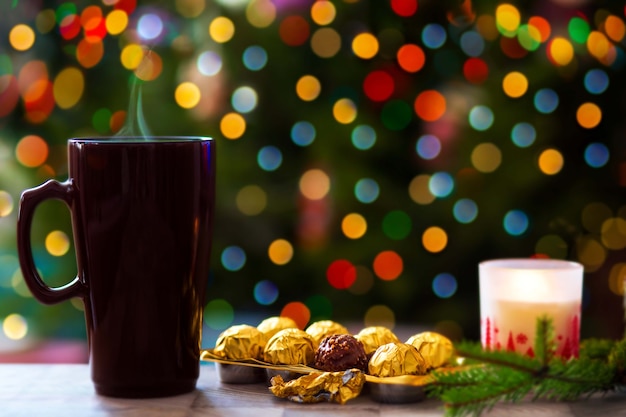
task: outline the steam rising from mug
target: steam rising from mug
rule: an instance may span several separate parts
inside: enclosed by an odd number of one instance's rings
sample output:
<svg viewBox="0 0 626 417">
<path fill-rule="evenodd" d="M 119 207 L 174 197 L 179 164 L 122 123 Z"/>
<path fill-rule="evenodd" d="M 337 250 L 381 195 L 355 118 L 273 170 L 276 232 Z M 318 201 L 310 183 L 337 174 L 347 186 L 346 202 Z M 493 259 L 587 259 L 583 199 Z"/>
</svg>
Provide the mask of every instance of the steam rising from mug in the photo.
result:
<svg viewBox="0 0 626 417">
<path fill-rule="evenodd" d="M 127 114 L 124 125 L 122 127 L 114 136 L 118 137 L 123 136 L 128 136 L 148 138 L 152 136 L 152 134 L 146 123 L 143 113 L 142 98 L 142 86 L 143 82 L 136 73 L 141 72 L 143 66 L 151 59 L 150 52 L 149 50 L 145 55 L 142 61 L 136 70 L 135 76 L 133 77 L 133 81 Z"/>
</svg>

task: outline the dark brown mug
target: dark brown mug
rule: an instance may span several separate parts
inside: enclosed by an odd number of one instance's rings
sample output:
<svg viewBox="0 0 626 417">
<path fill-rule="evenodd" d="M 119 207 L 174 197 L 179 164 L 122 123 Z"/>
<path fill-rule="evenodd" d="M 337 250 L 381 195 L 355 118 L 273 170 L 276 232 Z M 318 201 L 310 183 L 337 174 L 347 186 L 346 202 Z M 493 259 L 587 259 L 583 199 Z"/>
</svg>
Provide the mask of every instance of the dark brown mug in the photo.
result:
<svg viewBox="0 0 626 417">
<path fill-rule="evenodd" d="M 98 394 L 119 397 L 154 397 L 180 394 L 194 390 L 198 378 L 203 312 L 209 271 L 215 191 L 215 145 L 213 139 L 200 137 L 112 137 L 108 138 L 78 138 L 68 140 L 69 173 L 65 183 L 52 180 L 23 192 L 19 205 L 17 240 L 21 270 L 29 289 L 40 303 L 51 304 L 79 296 L 84 301 L 92 379 Z M 64 200 L 70 210 L 76 254 L 77 276 L 63 287 L 50 287 L 43 280 L 36 269 L 31 246 L 30 232 L 35 208 L 46 199 Z"/>
</svg>

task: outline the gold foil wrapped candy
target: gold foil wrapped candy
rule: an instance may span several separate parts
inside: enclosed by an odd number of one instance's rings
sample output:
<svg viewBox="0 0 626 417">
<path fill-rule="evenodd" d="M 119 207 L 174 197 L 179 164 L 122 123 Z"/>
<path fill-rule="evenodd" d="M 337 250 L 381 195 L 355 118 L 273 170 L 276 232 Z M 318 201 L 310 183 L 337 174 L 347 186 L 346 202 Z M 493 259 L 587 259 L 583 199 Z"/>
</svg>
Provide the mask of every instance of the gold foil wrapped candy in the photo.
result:
<svg viewBox="0 0 626 417">
<path fill-rule="evenodd" d="M 428 365 L 425 360 L 416 348 L 412 345 L 404 343 L 389 343 L 379 347 L 374 353 L 371 358 L 368 365 L 368 370 L 370 375 L 381 377 L 388 377 L 406 375 L 425 375 L 428 369 Z"/>
<path fill-rule="evenodd" d="M 366 354 L 369 356 L 373 354 L 378 347 L 388 343 L 399 343 L 400 341 L 396 335 L 388 328 L 381 326 L 371 326 L 363 329 L 354 337 L 362 343 Z"/>
<path fill-rule="evenodd" d="M 446 337 L 440 334 L 433 332 L 422 332 L 409 338 L 406 343 L 415 346 L 422 356 L 430 366 L 432 368 L 437 368 L 449 363 L 453 355 L 454 350 L 452 342 Z"/>
<path fill-rule="evenodd" d="M 292 319 L 288 317 L 284 316 L 274 316 L 266 319 L 261 322 L 257 327 L 261 332 L 265 334 L 268 340 L 275 334 L 279 331 L 284 329 L 293 328 L 298 328 L 296 322 Z"/>
<path fill-rule="evenodd" d="M 355 369 L 339 372 L 325 372 L 321 373 L 315 372 L 290 381 L 285 383 L 280 375 L 276 376 L 271 379 L 270 391 L 276 396 L 280 398 L 286 398 L 297 403 L 336 402 L 342 404 L 351 399 L 357 397 L 360 393 L 365 382 L 365 375 L 360 371 Z"/>
<path fill-rule="evenodd" d="M 347 328 L 340 324 L 331 320 L 322 320 L 313 323 L 306 328 L 306 332 L 312 336 L 317 346 L 325 337 L 336 334 L 349 334 Z"/>
<path fill-rule="evenodd" d="M 232 326 L 227 329 L 218 336 L 213 353 L 220 358 L 234 360 L 258 359 L 262 359 L 264 349 L 266 342 L 266 338 L 264 334 L 255 327 L 248 325 L 243 324 Z"/>
<path fill-rule="evenodd" d="M 288 328 L 279 331 L 270 338 L 265 347 L 263 356 L 265 361 L 274 364 L 296 365 L 299 364 L 308 365 L 313 361 L 315 353 L 315 343 L 312 337 L 304 331 L 296 328 Z"/>
</svg>

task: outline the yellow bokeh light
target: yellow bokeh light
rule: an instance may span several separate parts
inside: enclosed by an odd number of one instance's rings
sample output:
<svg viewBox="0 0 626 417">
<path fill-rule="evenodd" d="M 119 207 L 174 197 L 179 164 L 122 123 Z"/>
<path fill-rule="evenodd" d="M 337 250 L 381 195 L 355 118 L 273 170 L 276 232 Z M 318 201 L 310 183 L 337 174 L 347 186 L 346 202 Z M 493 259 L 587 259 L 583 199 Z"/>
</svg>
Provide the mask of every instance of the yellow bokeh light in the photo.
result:
<svg viewBox="0 0 626 417">
<path fill-rule="evenodd" d="M 111 35 L 118 35 L 126 29 L 128 25 L 128 16 L 125 11 L 120 9 L 116 9 L 111 11 L 106 17 L 105 21 L 105 25 L 107 32 Z"/>
<path fill-rule="evenodd" d="M 538 159 L 538 164 L 539 168 L 544 174 L 549 175 L 554 175 L 558 173 L 562 170 L 564 163 L 564 159 L 562 153 L 555 149 L 545 149 L 540 155 Z"/>
<path fill-rule="evenodd" d="M 9 33 L 9 42 L 14 49 L 18 51 L 25 51 L 31 48 L 35 41 L 35 34 L 32 28 L 25 24 L 18 24 L 13 27 Z"/>
<path fill-rule="evenodd" d="M 578 256 L 578 261 L 584 265 L 585 272 L 594 272 L 600 268 L 605 262 L 607 255 L 607 251 L 602 244 L 592 237 L 583 237 L 585 238 L 578 239 L 576 243 L 576 252 Z"/>
<path fill-rule="evenodd" d="M 183 82 L 176 88 L 175 93 L 175 100 L 177 104 L 181 107 L 186 109 L 190 109 L 194 107 L 199 103 L 201 96 L 200 90 L 198 86 L 191 82 Z"/>
<path fill-rule="evenodd" d="M 0 217 L 5 217 L 12 213 L 14 205 L 13 197 L 7 192 L 3 190 L 0 190 Z"/>
<path fill-rule="evenodd" d="M 238 139 L 245 133 L 246 127 L 246 122 L 242 115 L 232 112 L 223 116 L 220 122 L 220 130 L 225 138 L 233 140 Z"/>
<path fill-rule="evenodd" d="M 609 275 L 609 289 L 615 294 L 621 296 L 626 293 L 626 287 L 625 289 L 626 281 L 626 263 L 617 263 L 611 267 Z"/>
<path fill-rule="evenodd" d="M 387 306 L 383 305 L 374 305 L 369 308 L 366 312 L 364 316 L 364 327 L 381 326 L 385 327 L 389 329 L 394 329 L 396 322 L 395 315 L 392 309 Z"/>
<path fill-rule="evenodd" d="M 14 313 L 7 316 L 3 321 L 2 325 L 3 331 L 7 338 L 14 340 L 21 340 L 27 335 L 28 331 L 28 325 L 26 319 L 22 316 L 18 314 Z"/>
<path fill-rule="evenodd" d="M 478 32 L 485 40 L 492 41 L 498 38 L 499 32 L 495 21 L 495 17 L 490 14 L 484 14 L 479 16 L 476 20 L 476 29 Z"/>
<path fill-rule="evenodd" d="M 502 4 L 497 7 L 495 17 L 497 26 L 500 31 L 503 35 L 511 37 L 517 30 L 520 24 L 521 18 L 519 10 L 514 6 L 510 4 Z"/>
<path fill-rule="evenodd" d="M 333 22 L 336 16 L 336 9 L 334 5 L 331 1 L 325 0 L 318 0 L 312 5 L 311 10 L 311 17 L 314 22 L 319 25 L 327 25 Z"/>
<path fill-rule="evenodd" d="M 525 75 L 519 72 L 514 71 L 507 74 L 503 79 L 502 86 L 503 90 L 507 96 L 514 98 L 518 98 L 524 95 L 528 89 L 528 81 Z"/>
<path fill-rule="evenodd" d="M 205 9 L 206 5 L 205 0 L 176 0 L 175 5 L 177 11 L 183 16 L 187 18 L 194 18 L 200 16 Z"/>
<path fill-rule="evenodd" d="M 140 45 L 136 44 L 129 44 L 124 47 L 120 55 L 120 60 L 122 64 L 126 69 L 133 70 L 137 68 L 141 63 L 144 58 L 144 50 Z"/>
<path fill-rule="evenodd" d="M 341 228 L 345 236 L 351 239 L 357 239 L 361 237 L 366 233 L 367 229 L 367 223 L 364 217 L 357 213 L 350 213 L 344 217 L 342 221 Z"/>
<path fill-rule="evenodd" d="M 425 174 L 421 174 L 413 178 L 409 185 L 409 195 L 412 200 L 416 203 L 422 205 L 426 205 L 431 203 L 437 198 L 430 190 L 429 184 L 430 180 L 430 175 Z"/>
<path fill-rule="evenodd" d="M 431 226 L 425 230 L 422 236 L 422 244 L 425 249 L 429 252 L 434 253 L 438 253 L 444 250 L 447 245 L 448 241 L 448 236 L 446 232 L 442 228 L 435 226 Z"/>
<path fill-rule="evenodd" d="M 577 110 L 576 114 L 576 118 L 580 126 L 584 128 L 590 129 L 596 127 L 601 122 L 602 116 L 602 111 L 599 106 L 594 103 L 588 102 L 582 104 Z"/>
<path fill-rule="evenodd" d="M 322 169 L 310 169 L 301 176 L 299 183 L 299 189 L 303 196 L 311 200 L 319 200 L 325 197 L 330 192 L 330 178 Z"/>
<path fill-rule="evenodd" d="M 315 31 L 312 36 L 310 42 L 312 51 L 318 56 L 322 58 L 330 58 L 336 55 L 341 50 L 341 36 L 334 28 L 324 27 L 326 28 L 321 28 Z"/>
<path fill-rule="evenodd" d="M 45 9 L 37 14 L 35 21 L 35 27 L 40 33 L 45 34 L 53 30 L 56 24 L 56 15 L 54 9 Z"/>
<path fill-rule="evenodd" d="M 229 18 L 222 16 L 214 18 L 209 27 L 209 33 L 211 37 L 215 42 L 219 43 L 223 43 L 227 42 L 233 38 L 235 31 L 235 27 L 233 22 Z"/>
<path fill-rule="evenodd" d="M 586 205 L 581 212 L 581 223 L 586 230 L 593 233 L 599 234 L 605 221 L 612 217 L 613 214 L 611 208 L 607 204 L 600 202 L 594 202 Z"/>
<path fill-rule="evenodd" d="M 549 55 L 556 64 L 563 66 L 568 65 L 572 60 L 574 56 L 574 49 L 571 43 L 567 39 L 560 37 L 555 37 L 549 45 Z"/>
<path fill-rule="evenodd" d="M 608 56 L 611 49 L 611 43 L 604 34 L 598 31 L 592 31 L 589 35 L 586 43 L 587 49 L 592 56 L 599 60 L 604 60 Z"/>
<path fill-rule="evenodd" d="M 379 43 L 375 36 L 370 33 L 361 33 L 354 38 L 352 42 L 352 50 L 357 57 L 364 59 L 370 59 L 374 57 L 378 53 L 379 49 Z"/>
<path fill-rule="evenodd" d="M 357 109 L 355 103 L 351 100 L 347 98 L 343 98 L 336 101 L 333 107 L 333 115 L 335 119 L 340 123 L 344 124 L 348 124 L 352 122 L 356 119 L 357 113 Z"/>
<path fill-rule="evenodd" d="M 246 8 L 246 18 L 251 25 L 257 28 L 265 28 L 271 25 L 274 21 L 276 17 L 276 8 L 271 0 L 251 0 Z"/>
<path fill-rule="evenodd" d="M 626 220 L 619 218 L 612 218 L 608 219 L 602 224 L 601 233 L 601 240 L 604 246 L 609 249 L 616 250 L 624 249 L 626 246 Z"/>
<path fill-rule="evenodd" d="M 304 75 L 297 81 L 296 86 L 296 93 L 301 100 L 306 101 L 311 101 L 316 99 L 319 95 L 321 91 L 321 85 L 319 81 L 315 76 L 309 75 Z"/>
<path fill-rule="evenodd" d="M 277 239 L 272 242 L 269 247 L 268 251 L 268 255 L 270 259 L 274 264 L 279 265 L 284 265 L 291 261 L 294 252 L 293 247 L 291 243 L 284 239 Z"/>
<path fill-rule="evenodd" d="M 76 105 L 82 96 L 84 91 L 84 80 L 83 73 L 78 69 L 73 67 L 69 67 L 62 70 L 56 77 L 53 84 L 53 93 L 55 101 L 60 108 L 64 109 L 68 109 Z"/>
<path fill-rule="evenodd" d="M 11 286 L 14 292 L 24 298 L 33 298 L 32 294 L 28 288 L 26 284 L 20 269 L 18 268 L 11 277 Z M 41 276 L 41 271 L 38 271 L 40 274 Z"/>
<path fill-rule="evenodd" d="M 265 191 L 260 187 L 256 185 L 248 185 L 239 190 L 236 196 L 236 204 L 238 209 L 245 215 L 252 216 L 260 214 L 267 206 L 267 196 Z"/>
<path fill-rule="evenodd" d="M 62 231 L 57 230 L 51 232 L 46 236 L 45 241 L 45 246 L 47 251 L 52 255 L 57 257 L 65 255 L 68 251 L 70 247 L 70 241 L 66 233 Z"/>
<path fill-rule="evenodd" d="M 502 154 L 499 148 L 495 145 L 491 143 L 482 143 L 475 147 L 471 154 L 471 160 L 474 167 L 479 171 L 485 173 L 489 173 L 494 171 L 501 165 L 502 159 Z"/>
</svg>

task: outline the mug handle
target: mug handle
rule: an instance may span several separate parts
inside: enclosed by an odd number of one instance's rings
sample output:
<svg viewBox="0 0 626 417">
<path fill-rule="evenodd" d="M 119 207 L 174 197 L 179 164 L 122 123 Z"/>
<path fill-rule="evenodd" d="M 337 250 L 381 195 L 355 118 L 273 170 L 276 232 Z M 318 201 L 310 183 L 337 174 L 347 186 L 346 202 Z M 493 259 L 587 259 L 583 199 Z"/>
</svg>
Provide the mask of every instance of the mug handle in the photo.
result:
<svg viewBox="0 0 626 417">
<path fill-rule="evenodd" d="M 72 210 L 75 190 L 71 180 L 61 183 L 55 180 L 49 180 L 40 186 L 26 190 L 22 193 L 19 205 L 17 224 L 17 246 L 20 265 L 24 279 L 29 289 L 38 301 L 44 304 L 54 304 L 78 296 L 83 297 L 87 292 L 87 285 L 77 276 L 70 282 L 60 287 L 50 287 L 43 281 L 36 268 L 33 256 L 31 242 L 31 229 L 33 217 L 36 207 L 46 199 L 57 199 L 63 201 Z"/>
</svg>

